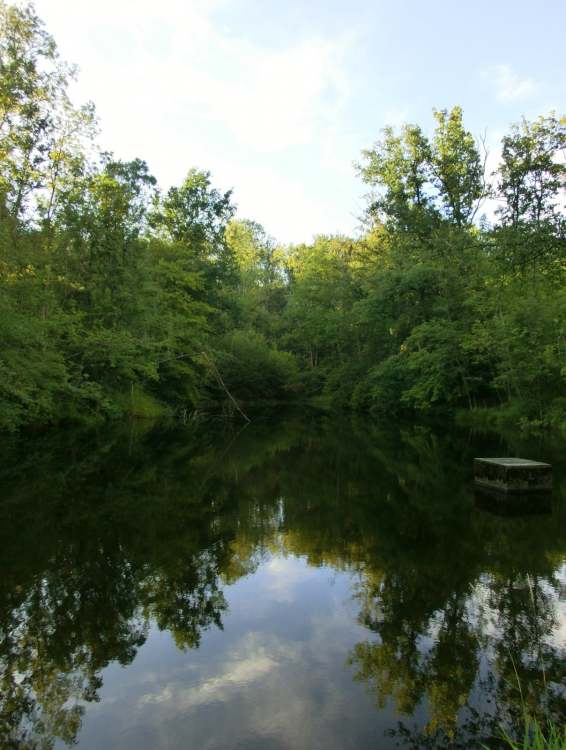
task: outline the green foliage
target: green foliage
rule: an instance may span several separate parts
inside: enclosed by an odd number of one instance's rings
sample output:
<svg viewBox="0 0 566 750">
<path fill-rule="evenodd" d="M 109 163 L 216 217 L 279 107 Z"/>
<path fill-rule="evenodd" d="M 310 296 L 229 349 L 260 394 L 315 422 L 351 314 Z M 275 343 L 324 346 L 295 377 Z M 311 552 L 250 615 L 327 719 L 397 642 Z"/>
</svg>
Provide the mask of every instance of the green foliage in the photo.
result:
<svg viewBox="0 0 566 750">
<path fill-rule="evenodd" d="M 564 211 L 566 121 L 553 114 L 515 125 L 503 139 L 501 163 L 490 186 L 481 149 L 465 126 L 461 108 L 434 111 L 436 126 L 430 137 L 416 124 L 384 129 L 382 139 L 364 153 L 359 172 L 371 191 L 363 237 L 319 236 L 310 244 L 280 248 L 257 222 L 236 218 L 231 192 L 214 188 L 209 172 L 190 168 L 183 183 L 161 192 L 143 159 L 124 162 L 96 147 L 96 121 L 93 106 L 73 107 L 67 92 L 75 71 L 60 60 L 55 44 L 31 6 L 11 6 L 0 0 L 0 430 L 70 419 L 93 419 L 142 412 L 182 413 L 231 396 L 245 401 L 311 399 L 330 408 L 351 408 L 379 413 L 409 413 L 469 409 L 529 427 L 565 426 L 563 398 L 566 382 L 566 222 Z M 499 198 L 498 224 L 473 223 L 487 195 Z M 134 407 L 123 398 L 132 388 L 154 405 Z"/>
<path fill-rule="evenodd" d="M 298 367 L 296 359 L 289 353 L 271 347 L 263 335 L 252 330 L 235 330 L 221 338 L 218 343 L 219 350 L 216 357 L 217 366 L 225 385 L 233 396 L 244 401 L 269 400 L 281 400 L 288 396 L 289 391 L 297 387 Z M 218 397 L 223 395 L 219 390 Z"/>
<path fill-rule="evenodd" d="M 460 401 L 463 395 L 461 385 L 465 370 L 461 360 L 460 333 L 456 325 L 447 321 L 433 320 L 422 323 L 413 329 L 410 335 L 403 344 L 403 351 L 406 355 L 403 365 L 410 373 L 411 386 L 403 392 L 401 400 L 410 404 L 423 411 L 429 410 L 435 403 L 442 402 L 448 403 Z"/>
<path fill-rule="evenodd" d="M 86 419 L 133 414 L 161 414 L 184 409 L 196 402 L 205 379 L 199 356 L 212 325 L 220 287 L 232 273 L 224 232 L 233 211 L 229 193 L 221 194 L 210 186 L 209 174 L 192 170 L 180 188 L 171 188 L 162 201 L 156 193 L 156 181 L 142 159 L 122 163 L 110 154 L 96 155 L 93 107 L 73 108 L 66 93 L 73 71 L 60 61 L 54 42 L 30 6 L 19 8 L 1 3 L 0 11 L 0 430 L 69 419 Z"/>
<path fill-rule="evenodd" d="M 397 230 L 420 233 L 428 231 L 442 218 L 459 226 L 469 224 L 475 215 L 480 201 L 486 194 L 483 166 L 479 151 L 472 135 L 464 128 L 461 107 L 454 107 L 450 112 L 446 110 L 434 111 L 437 126 L 431 142 L 417 125 L 405 125 L 398 136 L 390 126 L 383 130 L 383 140 L 362 153 L 366 163 L 359 166 L 360 175 L 378 194 L 370 203 L 369 216 L 382 219 Z"/>
<path fill-rule="evenodd" d="M 478 207 L 478 202 L 485 195 L 484 180 L 484 170 L 479 151 L 471 133 L 464 128 L 461 107 L 454 107 L 449 114 L 446 109 L 433 112 L 437 123 L 433 142 L 432 159 L 432 168 L 441 203 L 449 220 L 460 226 L 467 224 L 472 220 Z"/>
<path fill-rule="evenodd" d="M 510 135 L 503 138 L 502 162 L 494 185 L 501 202 L 500 225 L 475 227 L 472 222 L 484 197 L 490 194 L 479 149 L 464 127 L 460 108 L 435 113 L 437 128 L 430 143 L 417 126 L 405 126 L 398 136 L 388 127 L 382 141 L 366 152 L 361 174 L 377 195 L 368 206 L 367 218 L 376 226 L 371 240 L 377 249 L 363 275 L 361 300 L 354 305 L 352 319 L 365 335 L 361 358 L 367 362 L 367 373 L 354 388 L 353 406 L 379 411 L 451 408 L 488 409 L 525 426 L 562 425 L 564 413 L 559 401 L 565 385 L 564 348 L 565 272 L 564 217 L 561 199 L 566 173 L 560 154 L 564 146 L 564 121 L 552 116 L 514 126 Z"/>
<path fill-rule="evenodd" d="M 396 135 L 392 127 L 386 127 L 383 132 L 383 141 L 375 144 L 374 148 L 363 152 L 366 162 L 364 166 L 360 165 L 359 170 L 365 182 L 371 185 L 378 190 L 370 205 L 370 212 L 375 218 L 383 217 L 399 230 L 410 230 L 418 223 L 430 221 L 436 217 L 428 186 L 432 178 L 431 161 L 431 146 L 418 125 L 404 125 L 400 135 Z"/>
<path fill-rule="evenodd" d="M 364 405 L 372 411 L 380 413 L 386 413 L 391 410 L 398 411 L 401 405 L 403 396 L 408 384 L 408 375 L 402 354 L 397 354 L 389 357 L 378 364 L 369 371 L 365 393 L 359 386 L 356 395 L 357 404 Z"/>
<path fill-rule="evenodd" d="M 133 417 L 147 419 L 156 419 L 173 415 L 172 411 L 166 406 L 149 393 L 133 386 L 129 392 L 116 396 L 116 400 L 121 406 L 123 413 Z"/>
<path fill-rule="evenodd" d="M 552 114 L 547 117 L 540 117 L 534 122 L 529 122 L 524 118 L 520 124 L 513 125 L 509 135 L 504 136 L 502 143 L 502 163 L 499 175 L 498 190 L 505 203 L 500 212 L 504 224 L 510 224 L 515 227 L 533 222 L 539 225 L 545 221 L 556 220 L 559 215 L 558 198 L 566 172 L 566 165 L 555 157 L 566 145 L 566 121 L 558 119 Z"/>
<path fill-rule="evenodd" d="M 285 330 L 283 338 L 286 346 L 299 357 L 308 368 L 314 369 L 331 363 L 335 365 L 346 361 L 348 350 L 355 341 L 356 333 L 351 316 L 352 308 L 359 295 L 358 286 L 352 267 L 356 260 L 356 243 L 346 237 L 317 237 L 312 247 L 300 246 L 292 249 L 288 259 L 288 266 L 290 278 L 288 302 L 284 314 Z"/>
<path fill-rule="evenodd" d="M 236 209 L 231 202 L 231 191 L 221 193 L 211 186 L 210 173 L 191 168 L 181 186 L 170 188 L 162 199 L 156 199 L 154 209 L 150 216 L 150 224 L 160 237 L 175 242 L 189 249 L 194 258 L 195 267 L 202 271 L 212 288 L 220 281 L 227 282 L 234 279 L 234 261 L 225 236 L 226 228 Z"/>
<path fill-rule="evenodd" d="M 523 737 L 521 740 L 515 740 L 506 732 L 503 733 L 502 739 L 510 750 L 566 750 L 566 727 L 560 728 L 551 722 L 546 730 L 539 722 L 531 720 L 528 717 L 525 721 Z"/>
</svg>

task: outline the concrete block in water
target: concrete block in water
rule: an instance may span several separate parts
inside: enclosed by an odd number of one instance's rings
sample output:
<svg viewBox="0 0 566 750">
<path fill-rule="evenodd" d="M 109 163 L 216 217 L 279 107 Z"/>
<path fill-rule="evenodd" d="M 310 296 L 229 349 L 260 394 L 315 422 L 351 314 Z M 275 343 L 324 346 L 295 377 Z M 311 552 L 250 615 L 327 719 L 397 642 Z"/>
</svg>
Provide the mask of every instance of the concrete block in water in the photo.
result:
<svg viewBox="0 0 566 750">
<path fill-rule="evenodd" d="M 474 463 L 474 480 L 477 485 L 506 493 L 518 493 L 547 492 L 552 489 L 552 468 L 550 464 L 518 458 L 475 458 Z"/>
</svg>

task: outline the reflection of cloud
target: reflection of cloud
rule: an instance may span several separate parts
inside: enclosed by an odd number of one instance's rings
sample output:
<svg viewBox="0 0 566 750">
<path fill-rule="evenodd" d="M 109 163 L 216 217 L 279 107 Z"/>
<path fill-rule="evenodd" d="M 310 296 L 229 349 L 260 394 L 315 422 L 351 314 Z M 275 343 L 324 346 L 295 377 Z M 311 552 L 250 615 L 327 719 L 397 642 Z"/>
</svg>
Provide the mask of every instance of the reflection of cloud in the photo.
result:
<svg viewBox="0 0 566 750">
<path fill-rule="evenodd" d="M 278 557 L 271 560 L 265 567 L 265 572 L 267 576 L 267 582 L 266 587 L 273 600 L 280 602 L 289 602 L 293 600 L 294 596 L 293 589 L 299 584 L 312 577 L 317 575 L 317 569 L 309 567 L 304 561 L 294 557 Z"/>
<path fill-rule="evenodd" d="M 255 631 L 240 638 L 231 647 L 209 655 L 198 669 L 199 679 L 191 666 L 181 670 L 154 690 L 148 688 L 131 709 L 121 706 L 122 737 L 152 733 L 153 747 L 183 746 L 213 749 L 246 746 L 302 750 L 306 747 L 322 747 L 335 750 L 343 746 L 344 735 L 336 728 L 350 721 L 363 723 L 374 719 L 373 708 L 359 687 L 360 701 L 349 702 L 348 717 L 344 717 L 344 684 L 351 689 L 351 670 L 346 668 L 347 657 L 358 628 L 341 610 L 342 597 L 337 597 L 333 604 L 341 611 L 329 610 L 328 617 L 317 614 L 315 606 L 309 617 L 310 626 L 304 631 L 305 639 L 289 641 L 270 632 Z"/>
<path fill-rule="evenodd" d="M 182 688 L 169 684 L 162 688 L 159 692 L 145 693 L 140 699 L 140 707 L 152 704 L 166 704 L 170 708 L 174 707 L 175 712 L 182 711 L 195 706 L 215 702 L 220 702 L 228 699 L 230 691 L 237 689 L 248 688 L 255 682 L 261 681 L 273 670 L 277 668 L 278 662 L 267 655 L 262 648 L 256 653 L 245 657 L 239 660 L 231 660 L 220 674 L 205 680 L 199 685 L 189 688 Z"/>
<path fill-rule="evenodd" d="M 356 610 L 350 596 L 351 574 L 310 566 L 304 558 L 278 556 L 269 559 L 256 571 L 256 585 L 252 589 L 249 578 L 239 581 L 231 588 L 239 593 L 231 598 L 230 615 L 223 635 L 211 634 L 204 637 L 199 650 L 185 654 L 161 650 L 173 648 L 173 643 L 153 630 L 145 648 L 147 665 L 141 675 L 130 674 L 130 685 L 117 687 L 119 692 L 112 704 L 104 700 L 97 711 L 89 710 L 89 716 L 98 723 L 85 726 L 93 739 L 100 739 L 101 727 L 112 727 L 112 737 L 123 738 L 115 744 L 116 750 L 134 745 L 140 749 L 177 746 L 217 750 L 242 746 L 296 750 L 314 747 L 336 750 L 344 745 L 348 724 L 364 725 L 375 720 L 373 706 L 365 696 L 363 686 L 354 686 L 346 658 L 364 630 L 356 621 Z M 311 584 L 303 586 L 305 579 L 312 583 L 312 577 L 332 577 L 332 585 L 325 588 L 327 596 L 313 598 Z M 281 605 L 292 601 L 298 615 L 287 622 Z M 279 618 L 277 633 L 273 631 L 274 618 Z M 85 748 L 97 747 L 86 742 Z M 287 634 L 286 625 L 293 630 Z"/>
<path fill-rule="evenodd" d="M 559 602 L 556 607 L 557 626 L 549 639 L 551 645 L 556 648 L 562 649 L 566 649 L 566 602 Z"/>
</svg>

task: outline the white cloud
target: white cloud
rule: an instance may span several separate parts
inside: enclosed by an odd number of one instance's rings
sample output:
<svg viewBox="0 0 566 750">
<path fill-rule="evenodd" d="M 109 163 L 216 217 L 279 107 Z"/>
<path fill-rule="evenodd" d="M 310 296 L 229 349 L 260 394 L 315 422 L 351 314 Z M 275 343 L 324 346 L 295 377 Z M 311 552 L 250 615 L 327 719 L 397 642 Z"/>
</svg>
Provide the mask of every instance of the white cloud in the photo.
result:
<svg viewBox="0 0 566 750">
<path fill-rule="evenodd" d="M 494 82 L 497 98 L 501 101 L 514 101 L 527 98 L 535 91 L 536 85 L 534 79 L 530 77 L 521 77 L 509 64 L 501 64 L 494 67 L 486 72 L 486 77 L 490 78 Z"/>
<path fill-rule="evenodd" d="M 324 38 L 311 31 L 288 39 L 275 47 L 235 32 L 222 22 L 224 8 L 237 7 L 236 0 L 167 0 L 161 4 L 148 0 L 100 0 L 96 3 L 69 3 L 65 0 L 36 0 L 36 8 L 57 40 L 64 58 L 79 64 L 80 76 L 74 95 L 77 100 L 93 99 L 101 122 L 101 145 L 125 159 L 144 157 L 163 187 L 180 182 L 191 166 L 209 169 L 218 188 L 235 187 L 235 198 L 243 214 L 264 223 L 268 231 L 282 241 L 308 240 L 314 232 L 350 229 L 349 206 L 337 211 L 337 200 L 320 199 L 320 180 L 345 180 L 343 165 L 337 172 L 338 155 L 350 150 L 350 138 L 344 138 L 341 122 L 352 92 L 345 61 L 356 40 L 350 29 Z M 343 161 L 348 169 L 354 155 L 345 154 Z"/>
<path fill-rule="evenodd" d="M 203 75 L 201 71 L 193 70 L 192 101 L 201 105 L 209 118 L 226 127 L 239 142 L 256 151 L 270 152 L 298 145 L 311 143 L 319 130 L 325 126 L 346 94 L 347 86 L 337 67 L 339 50 L 336 44 L 318 39 L 310 39 L 284 50 L 266 51 L 239 41 L 228 40 L 222 37 L 217 39 L 230 68 L 238 72 L 231 81 Z"/>
<path fill-rule="evenodd" d="M 162 148 L 170 149 L 169 135 L 177 142 L 184 129 L 206 141 L 214 126 L 235 138 L 237 144 L 264 153 L 313 142 L 319 130 L 332 123 L 349 96 L 349 84 L 341 63 L 352 41 L 348 35 L 337 39 L 309 37 L 275 49 L 252 43 L 216 22 L 214 12 L 228 2 L 169 1 L 165 6 L 145 1 L 140 2 L 100 0 L 95 6 L 79 4 L 73 6 L 54 0 L 38 0 L 37 7 L 61 44 L 64 56 L 79 62 L 81 70 L 79 93 L 93 99 L 101 111 L 103 132 L 127 142 L 138 137 L 135 131 L 147 134 L 155 124 L 160 126 Z"/>
<path fill-rule="evenodd" d="M 257 220 L 278 240 L 297 243 L 310 241 L 313 235 L 343 231 L 354 231 L 356 221 L 352 213 L 349 194 L 345 194 L 350 183 L 337 185 L 330 205 L 328 196 L 320 196 L 319 174 L 293 175 L 291 170 L 284 172 L 266 161 L 262 163 L 254 162 L 244 165 L 227 160 L 223 161 L 212 154 L 206 163 L 212 170 L 216 181 L 223 185 L 235 187 L 235 198 L 240 216 Z M 353 175 L 349 180 L 354 181 Z"/>
</svg>

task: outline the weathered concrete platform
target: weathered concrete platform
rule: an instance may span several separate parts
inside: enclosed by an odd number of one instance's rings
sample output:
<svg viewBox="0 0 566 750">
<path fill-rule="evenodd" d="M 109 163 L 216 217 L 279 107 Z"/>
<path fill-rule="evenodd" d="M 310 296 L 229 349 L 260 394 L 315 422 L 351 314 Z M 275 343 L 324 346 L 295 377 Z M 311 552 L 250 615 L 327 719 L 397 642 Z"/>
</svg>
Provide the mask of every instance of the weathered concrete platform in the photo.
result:
<svg viewBox="0 0 566 750">
<path fill-rule="evenodd" d="M 477 485 L 504 493 L 520 493 L 549 492 L 552 488 L 552 468 L 550 464 L 518 458 L 475 458 L 474 463 L 474 480 Z"/>
</svg>

